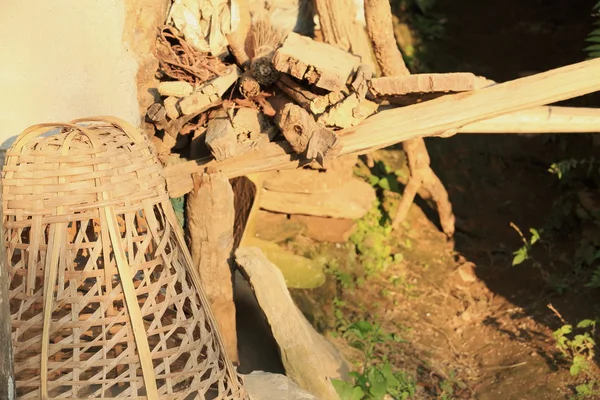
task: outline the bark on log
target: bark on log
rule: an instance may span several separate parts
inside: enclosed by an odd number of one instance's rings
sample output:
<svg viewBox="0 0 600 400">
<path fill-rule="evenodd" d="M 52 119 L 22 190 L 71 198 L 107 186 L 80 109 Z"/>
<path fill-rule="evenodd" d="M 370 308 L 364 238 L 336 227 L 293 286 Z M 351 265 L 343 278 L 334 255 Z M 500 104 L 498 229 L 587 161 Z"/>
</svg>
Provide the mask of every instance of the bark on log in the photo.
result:
<svg viewBox="0 0 600 400">
<path fill-rule="evenodd" d="M 410 73 L 405 64 L 399 49 L 394 35 L 391 6 L 389 1 L 373 0 L 364 0 L 364 8 L 367 31 L 371 41 L 376 58 L 384 76 L 403 75 L 409 75 Z M 381 60 L 387 60 L 383 66 Z"/>
<path fill-rule="evenodd" d="M 241 247 L 236 252 L 236 262 L 248 279 L 272 329 L 273 335 L 279 346 L 286 374 L 290 378 L 302 388 L 312 393 L 322 400 L 341 400 L 330 382 L 330 378 L 337 378 L 347 366 L 337 361 L 331 348 L 327 349 L 327 344 L 314 330 L 293 302 L 281 273 L 277 267 L 269 261 L 259 249 L 251 247 Z M 333 365 L 336 370 L 326 369 L 327 365 Z"/>
<path fill-rule="evenodd" d="M 6 251 L 3 244 L 0 248 L 0 399 L 14 400 L 16 398 L 13 371 L 13 359 L 11 329 L 11 317 L 9 303 L 9 278 L 6 260 Z M 3 219 L 3 214 L 0 208 L 0 231 L 4 238 Z M 0 203 L 2 197 L 0 190 Z"/>
<path fill-rule="evenodd" d="M 194 188 L 187 197 L 187 222 L 190 247 L 192 258 L 203 282 L 207 296 L 221 332 L 228 356 L 232 362 L 238 362 L 235 307 L 233 298 L 232 264 L 234 217 L 234 202 L 232 189 L 227 177 L 223 173 L 205 174 L 198 173 L 193 176 Z"/>
<path fill-rule="evenodd" d="M 336 104 L 318 118 L 317 122 L 327 127 L 348 128 L 357 125 L 368 117 L 374 114 L 378 108 L 378 104 L 369 100 L 363 98 L 361 99 L 357 93 L 353 93 L 337 104 Z"/>
<path fill-rule="evenodd" d="M 287 37 L 282 46 L 275 53 L 273 64 L 276 70 L 290 75 L 298 79 L 307 81 L 317 87 L 331 91 L 341 91 L 346 89 L 346 85 L 360 64 L 360 58 L 331 45 L 313 40 L 307 37 L 291 32 Z"/>
<path fill-rule="evenodd" d="M 468 92 L 448 95 L 426 102 L 400 108 L 382 111 L 357 126 L 341 131 L 339 136 L 342 147 L 340 154 L 363 154 L 417 137 L 434 136 L 455 132 L 472 123 L 587 94 L 600 90 L 600 59 L 593 59 L 530 76 Z M 285 142 L 275 142 L 266 146 L 259 152 L 254 152 L 220 163 L 215 163 L 208 159 L 195 160 L 165 168 L 169 192 L 172 197 L 178 197 L 192 190 L 191 173 L 204 171 L 209 165 L 221 171 L 231 178 L 266 171 L 297 168 L 304 163 L 297 157 L 289 144 Z"/>
</svg>

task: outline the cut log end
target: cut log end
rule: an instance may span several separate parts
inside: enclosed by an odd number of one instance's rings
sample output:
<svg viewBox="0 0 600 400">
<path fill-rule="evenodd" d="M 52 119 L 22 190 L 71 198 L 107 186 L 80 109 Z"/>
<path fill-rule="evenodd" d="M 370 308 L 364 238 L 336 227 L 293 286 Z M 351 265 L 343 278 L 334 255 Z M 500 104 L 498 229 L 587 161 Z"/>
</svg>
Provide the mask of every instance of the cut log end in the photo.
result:
<svg viewBox="0 0 600 400">
<path fill-rule="evenodd" d="M 252 75 L 260 85 L 265 86 L 269 86 L 275 83 L 280 77 L 280 73 L 274 68 L 273 63 L 273 52 L 268 53 L 268 54 L 254 58 L 251 65 L 251 71 Z"/>
</svg>

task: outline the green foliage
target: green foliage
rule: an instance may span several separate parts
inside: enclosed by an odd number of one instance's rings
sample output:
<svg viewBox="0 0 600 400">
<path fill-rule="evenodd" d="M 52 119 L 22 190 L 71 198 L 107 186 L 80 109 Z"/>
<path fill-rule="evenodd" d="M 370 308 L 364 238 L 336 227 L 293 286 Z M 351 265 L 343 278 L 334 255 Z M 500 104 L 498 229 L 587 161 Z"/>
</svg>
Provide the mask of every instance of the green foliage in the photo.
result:
<svg viewBox="0 0 600 400">
<path fill-rule="evenodd" d="M 410 375 L 402 371 L 394 371 L 390 362 L 377 360 L 375 356 L 375 347 L 390 341 L 398 342 L 403 341 L 398 335 L 385 333 L 379 324 L 375 324 L 365 321 L 359 321 L 348 326 L 343 335 L 349 341 L 350 345 L 361 351 L 363 355 L 363 364 L 361 372 L 351 372 L 352 382 L 337 380 L 332 381 L 333 385 L 342 400 L 382 400 L 387 394 L 396 399 L 403 400 L 408 399 L 416 393 L 416 383 Z"/>
<path fill-rule="evenodd" d="M 170 200 L 172 205 L 175 212 L 175 214 L 179 223 L 182 228 L 184 227 L 185 219 L 185 196 L 181 196 L 183 197 L 175 198 L 171 198 Z"/>
<path fill-rule="evenodd" d="M 572 325 L 566 324 L 562 326 L 552 334 L 556 342 L 556 347 L 571 364 L 569 370 L 571 375 L 576 377 L 583 373 L 585 382 L 575 387 L 576 394 L 575 399 L 583 399 L 592 397 L 600 394 L 599 383 L 593 375 L 589 372 L 590 368 L 590 361 L 594 358 L 596 343 L 594 338 L 596 325 L 599 320 L 595 319 L 588 319 L 580 321 L 575 328 L 582 333 L 575 333 Z"/>
<path fill-rule="evenodd" d="M 540 233 L 544 231 L 540 230 L 537 230 L 533 228 L 530 228 L 531 238 L 527 239 L 516 225 L 512 224 L 511 225 L 517 232 L 520 236 L 523 242 L 523 246 L 517 250 L 513 253 L 514 257 L 512 263 L 513 267 L 514 266 L 518 265 L 531 258 L 531 252 L 532 246 L 540 240 Z"/>
<path fill-rule="evenodd" d="M 596 21 L 594 23 L 595 29 L 587 36 L 586 40 L 589 44 L 584 50 L 587 54 L 589 59 L 600 57 L 600 5 L 600 1 L 594 5 L 593 11 L 596 17 Z"/>
<path fill-rule="evenodd" d="M 392 229 L 391 224 L 383 216 L 379 206 L 379 202 L 377 202 L 367 215 L 357 222 L 357 227 L 354 233 L 350 236 L 350 240 L 356 247 L 359 259 L 368 275 L 385 269 L 393 262 L 390 245 L 388 243 Z"/>
<path fill-rule="evenodd" d="M 447 379 L 445 379 L 440 383 L 439 387 L 440 391 L 438 394 L 438 400 L 450 400 L 454 398 L 455 390 L 457 388 L 463 389 L 468 386 L 461 380 L 457 379 L 455 371 L 451 371 L 448 375 L 449 375 Z"/>
</svg>

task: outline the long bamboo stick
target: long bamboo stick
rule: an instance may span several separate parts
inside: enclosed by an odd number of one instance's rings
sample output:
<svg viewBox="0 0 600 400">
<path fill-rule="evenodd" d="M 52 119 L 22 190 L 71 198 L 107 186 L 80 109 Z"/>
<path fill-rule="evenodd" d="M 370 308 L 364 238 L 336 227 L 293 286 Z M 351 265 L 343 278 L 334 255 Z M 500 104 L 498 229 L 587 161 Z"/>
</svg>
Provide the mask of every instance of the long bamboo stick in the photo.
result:
<svg viewBox="0 0 600 400">
<path fill-rule="evenodd" d="M 600 58 L 559 68 L 538 74 L 468 92 L 444 96 L 433 100 L 401 108 L 383 111 L 360 124 L 341 132 L 342 154 L 358 154 L 365 153 L 416 137 L 441 135 L 446 132 L 460 129 L 476 122 L 587 94 L 600 90 Z M 297 168 L 301 163 L 287 143 L 274 142 L 257 151 L 218 163 L 206 159 L 186 162 L 168 167 L 166 173 L 169 192 L 172 197 L 178 197 L 192 190 L 191 174 L 203 170 L 209 166 L 221 171 L 231 178 L 271 170 Z"/>
<path fill-rule="evenodd" d="M 458 133 L 510 134 L 538 134 L 561 133 L 587 133 L 600 132 L 600 109 L 594 108 L 560 107 L 554 106 L 542 106 L 503 115 L 469 124 L 459 129 Z"/>
</svg>

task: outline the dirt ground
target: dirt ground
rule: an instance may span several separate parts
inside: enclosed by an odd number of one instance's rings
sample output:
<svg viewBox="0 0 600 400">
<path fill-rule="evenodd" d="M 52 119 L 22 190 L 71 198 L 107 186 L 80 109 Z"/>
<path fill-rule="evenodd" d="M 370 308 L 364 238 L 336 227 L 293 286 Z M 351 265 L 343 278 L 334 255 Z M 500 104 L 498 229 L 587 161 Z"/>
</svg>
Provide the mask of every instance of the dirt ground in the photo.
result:
<svg viewBox="0 0 600 400">
<path fill-rule="evenodd" d="M 310 291 L 294 291 L 295 298 L 320 329 L 331 329 L 337 308 L 350 320 L 375 319 L 387 330 L 398 334 L 407 341 L 382 349 L 395 366 L 416 373 L 420 398 L 434 398 L 440 395 L 439 382 L 450 379 L 458 383 L 451 398 L 502 400 L 517 399 L 568 399 L 578 379 L 570 377 L 567 364 L 559 360 L 552 332 L 564 323 L 546 306 L 551 303 L 567 323 L 576 324 L 580 319 L 600 317 L 599 289 L 567 290 L 560 295 L 547 284 L 539 271 L 528 262 L 512 267 L 513 252 L 523 244 L 510 222 L 524 230 L 544 225 L 552 211 L 553 202 L 562 192 L 557 180 L 547 169 L 552 163 L 570 157 L 586 157 L 598 152 L 600 147 L 593 147 L 591 135 L 573 135 L 566 139 L 509 135 L 458 135 L 449 139 L 431 139 L 427 141 L 434 169 L 447 187 L 457 218 L 457 233 L 450 242 L 439 230 L 436 215 L 423 200 L 411 208 L 407 225 L 394 237 L 395 251 L 403 254 L 403 260 L 359 287 L 342 288 L 332 278 L 323 287 Z M 571 0 L 507 0 L 500 2 L 473 0 L 437 0 L 435 11 L 446 18 L 446 37 L 426 42 L 426 58 L 433 72 L 470 71 L 498 81 L 502 81 L 584 60 L 583 40 L 591 30 L 591 9 L 595 1 Z M 387 149 L 373 155 L 389 164 L 402 163 L 401 153 L 396 149 Z M 556 252 L 572 253 L 579 243 L 579 237 L 564 237 L 556 246 Z M 600 106 L 597 95 L 564 103 L 579 106 Z M 339 261 L 344 259 L 344 248 L 338 248 Z M 344 305 L 334 305 L 335 298 L 344 300 Z M 342 268 L 353 268 L 340 261 Z"/>
</svg>

